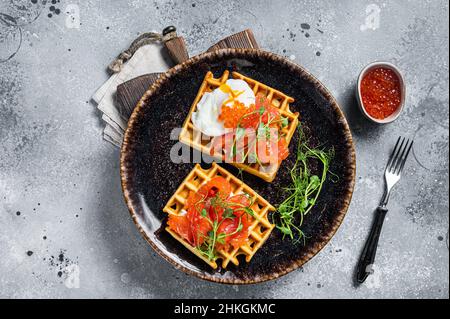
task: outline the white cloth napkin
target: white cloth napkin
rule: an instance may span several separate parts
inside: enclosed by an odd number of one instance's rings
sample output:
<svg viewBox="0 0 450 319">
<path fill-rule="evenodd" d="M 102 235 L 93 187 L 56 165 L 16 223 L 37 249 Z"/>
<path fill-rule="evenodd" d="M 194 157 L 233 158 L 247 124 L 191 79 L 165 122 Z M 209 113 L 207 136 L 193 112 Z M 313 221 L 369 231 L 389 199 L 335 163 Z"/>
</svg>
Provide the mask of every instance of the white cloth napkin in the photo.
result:
<svg viewBox="0 0 450 319">
<path fill-rule="evenodd" d="M 124 118 L 119 112 L 115 98 L 116 90 L 118 85 L 138 76 L 150 73 L 165 72 L 170 68 L 172 63 L 163 50 L 163 44 L 158 43 L 143 46 L 138 49 L 130 60 L 124 64 L 121 71 L 111 76 L 92 96 L 92 100 L 96 103 L 97 107 L 102 113 L 102 119 L 105 123 L 105 127 L 103 133 L 103 139 L 120 148 L 123 139 L 123 135 L 126 128 L 128 119 Z"/>
</svg>

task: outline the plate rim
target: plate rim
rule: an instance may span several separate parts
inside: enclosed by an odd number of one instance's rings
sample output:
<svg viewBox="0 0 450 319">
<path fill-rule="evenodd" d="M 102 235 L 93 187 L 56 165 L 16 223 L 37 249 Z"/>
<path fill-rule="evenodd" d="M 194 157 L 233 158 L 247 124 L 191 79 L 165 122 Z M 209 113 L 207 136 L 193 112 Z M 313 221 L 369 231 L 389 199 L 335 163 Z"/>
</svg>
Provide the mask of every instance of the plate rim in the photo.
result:
<svg viewBox="0 0 450 319">
<path fill-rule="evenodd" d="M 120 151 L 120 174 L 122 190 L 127 207 L 134 223 L 143 237 L 153 249 L 160 256 L 176 268 L 190 275 L 207 281 L 225 284 L 249 284 L 260 283 L 276 279 L 289 273 L 299 268 L 310 260 L 322 250 L 330 241 L 334 236 L 341 225 L 348 211 L 351 201 L 355 186 L 356 166 L 356 154 L 351 131 L 346 118 L 338 102 L 328 89 L 318 79 L 302 66 L 295 63 L 280 55 L 259 49 L 241 48 L 228 48 L 209 52 L 205 52 L 192 57 L 184 62 L 173 67 L 160 75 L 158 79 L 150 86 L 141 98 L 134 109 L 129 119 Z M 140 224 L 137 217 L 127 185 L 129 181 L 126 174 L 127 166 L 125 162 L 129 148 L 132 143 L 130 139 L 133 132 L 134 124 L 137 120 L 139 114 L 143 108 L 146 100 L 158 91 L 162 85 L 179 72 L 202 60 L 209 58 L 237 55 L 237 54 L 250 55 L 271 59 L 279 62 L 307 77 L 316 87 L 325 98 L 329 101 L 331 106 L 338 116 L 338 120 L 344 129 L 345 143 L 346 147 L 349 151 L 348 158 L 347 178 L 348 186 L 342 200 L 344 205 L 337 213 L 330 231 L 325 238 L 320 241 L 318 246 L 313 247 L 308 255 L 295 261 L 288 267 L 280 271 L 261 276 L 256 277 L 252 279 L 243 279 L 208 276 L 207 273 L 197 272 L 183 266 L 167 256 L 166 254 L 157 247 Z"/>
</svg>

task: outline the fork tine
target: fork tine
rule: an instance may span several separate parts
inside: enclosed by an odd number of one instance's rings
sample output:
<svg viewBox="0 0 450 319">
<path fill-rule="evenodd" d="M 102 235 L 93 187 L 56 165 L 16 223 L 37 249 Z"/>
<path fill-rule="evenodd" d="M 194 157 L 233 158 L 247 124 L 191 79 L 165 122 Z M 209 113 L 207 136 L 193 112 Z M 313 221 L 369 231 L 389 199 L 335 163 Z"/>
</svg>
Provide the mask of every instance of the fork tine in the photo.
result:
<svg viewBox="0 0 450 319">
<path fill-rule="evenodd" d="M 409 149 L 409 145 L 410 141 L 409 139 L 406 139 L 406 143 L 404 147 L 399 154 L 398 160 L 392 171 L 393 173 L 398 175 L 400 172 L 400 168 L 402 164 L 404 161 L 404 156 L 408 149 Z"/>
<path fill-rule="evenodd" d="M 387 171 L 389 171 L 389 168 L 392 163 L 394 158 L 394 154 L 396 153 L 397 147 L 400 141 L 401 137 L 399 137 L 396 143 L 393 151 L 392 152 L 387 165 L 386 168 Z"/>
<path fill-rule="evenodd" d="M 401 142 L 399 146 L 395 151 L 394 149 L 393 157 L 391 165 L 388 169 L 389 172 L 393 172 L 393 170 L 397 164 L 399 160 L 399 155 L 402 149 L 403 145 L 405 141 L 405 138 L 402 138 Z"/>
<path fill-rule="evenodd" d="M 413 145 L 414 141 L 412 140 L 407 151 L 402 163 L 399 170 L 399 175 L 403 170 L 404 166 L 407 160 L 409 154 Z"/>
</svg>

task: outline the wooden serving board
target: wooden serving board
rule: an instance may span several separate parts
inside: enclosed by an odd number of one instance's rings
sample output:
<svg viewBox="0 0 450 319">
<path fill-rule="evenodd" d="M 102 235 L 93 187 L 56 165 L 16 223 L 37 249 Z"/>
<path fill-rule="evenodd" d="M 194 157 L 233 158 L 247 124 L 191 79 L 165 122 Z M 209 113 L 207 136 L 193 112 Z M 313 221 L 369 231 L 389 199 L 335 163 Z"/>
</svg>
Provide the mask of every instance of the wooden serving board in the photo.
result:
<svg viewBox="0 0 450 319">
<path fill-rule="evenodd" d="M 158 78 L 161 73 L 153 73 L 140 76 L 123 83 L 117 87 L 116 99 L 121 115 L 128 119 L 137 104 L 143 95 Z M 258 50 L 259 46 L 251 30 L 248 29 L 225 38 L 209 48 L 208 52 L 214 51 L 219 49 L 232 48 L 254 48 Z M 170 56 L 175 64 L 179 64 L 189 59 L 188 51 L 183 37 L 176 37 L 164 43 L 165 47 L 168 51 Z"/>
</svg>

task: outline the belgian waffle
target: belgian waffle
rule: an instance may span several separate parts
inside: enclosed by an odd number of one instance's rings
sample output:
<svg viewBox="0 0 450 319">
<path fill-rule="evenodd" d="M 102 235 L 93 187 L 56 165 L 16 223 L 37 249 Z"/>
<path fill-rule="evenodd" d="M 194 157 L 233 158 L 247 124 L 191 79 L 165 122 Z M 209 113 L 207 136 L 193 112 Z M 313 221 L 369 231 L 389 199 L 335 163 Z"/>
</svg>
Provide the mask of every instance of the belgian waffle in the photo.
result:
<svg viewBox="0 0 450 319">
<path fill-rule="evenodd" d="M 248 194 L 253 204 L 251 207 L 254 213 L 252 224 L 249 227 L 249 235 L 248 240 L 245 244 L 238 248 L 234 248 L 230 246 L 230 250 L 217 250 L 218 256 L 216 260 L 210 260 L 202 254 L 199 250 L 173 231 L 168 227 L 165 228 L 172 236 L 193 253 L 210 265 L 214 269 L 218 268 L 217 260 L 222 259 L 222 268 L 226 268 L 230 262 L 235 265 L 239 265 L 238 255 L 245 255 L 246 262 L 249 262 L 257 251 L 264 243 L 275 226 L 268 221 L 268 213 L 275 210 L 275 208 L 248 186 L 232 174 L 214 162 L 211 168 L 207 169 L 202 169 L 198 163 L 178 188 L 174 195 L 170 198 L 163 210 L 166 213 L 170 214 L 181 215 L 190 192 L 191 191 L 197 192 L 202 185 L 217 176 L 222 176 L 230 183 L 233 194 L 243 193 Z"/>
<path fill-rule="evenodd" d="M 225 71 L 221 77 L 216 79 L 211 72 L 207 72 L 196 97 L 192 105 L 189 113 L 184 123 L 178 139 L 185 144 L 190 146 L 197 150 L 209 155 L 211 154 L 211 142 L 213 138 L 206 138 L 195 129 L 192 120 L 192 115 L 196 110 L 198 102 L 206 92 L 210 92 L 219 87 L 227 81 L 229 77 L 229 72 Z M 236 79 L 240 79 L 246 82 L 252 89 L 255 94 L 261 93 L 265 95 L 272 105 L 274 107 L 278 108 L 280 114 L 288 120 L 288 125 L 281 129 L 281 133 L 285 136 L 286 142 L 289 144 L 298 124 L 298 113 L 291 112 L 289 108 L 290 103 L 294 102 L 293 98 L 288 96 L 283 93 L 255 80 L 245 76 L 237 72 L 232 72 L 232 77 Z M 268 182 L 273 181 L 279 168 L 280 164 L 265 166 L 255 163 L 236 163 L 230 163 L 239 168 L 263 179 Z"/>
</svg>

